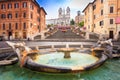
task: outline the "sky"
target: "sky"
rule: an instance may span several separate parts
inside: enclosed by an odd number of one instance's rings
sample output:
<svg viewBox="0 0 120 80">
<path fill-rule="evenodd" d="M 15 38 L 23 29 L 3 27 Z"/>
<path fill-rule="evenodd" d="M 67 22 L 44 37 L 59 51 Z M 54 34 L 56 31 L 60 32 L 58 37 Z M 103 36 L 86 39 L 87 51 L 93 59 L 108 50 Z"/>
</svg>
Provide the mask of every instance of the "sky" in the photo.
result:
<svg viewBox="0 0 120 80">
<path fill-rule="evenodd" d="M 67 6 L 69 6 L 71 10 L 71 18 L 74 19 L 77 14 L 77 11 L 81 11 L 82 12 L 85 7 L 86 7 L 88 3 L 94 1 L 92 0 L 37 0 L 37 1 L 40 5 L 40 6 L 44 8 L 47 13 L 46 19 L 51 19 L 58 18 L 58 10 L 60 7 L 64 9 L 66 9 Z"/>
</svg>

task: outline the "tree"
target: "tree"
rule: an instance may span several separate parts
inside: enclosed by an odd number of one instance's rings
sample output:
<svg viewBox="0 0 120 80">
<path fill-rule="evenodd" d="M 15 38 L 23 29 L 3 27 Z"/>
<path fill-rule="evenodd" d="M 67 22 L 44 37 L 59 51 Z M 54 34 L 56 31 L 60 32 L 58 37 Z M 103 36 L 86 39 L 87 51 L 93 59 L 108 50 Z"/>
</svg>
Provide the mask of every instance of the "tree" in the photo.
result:
<svg viewBox="0 0 120 80">
<path fill-rule="evenodd" d="M 72 19 L 70 22 L 70 25 L 74 25 L 75 23 L 76 22 Z"/>
<path fill-rule="evenodd" d="M 49 24 L 48 23 L 47 28 L 53 27 L 55 25 L 51 24 Z"/>
<path fill-rule="evenodd" d="M 78 25 L 81 29 L 84 25 L 84 21 L 83 21 L 79 23 Z"/>
<path fill-rule="evenodd" d="M 49 24 L 48 23 L 47 28 L 50 28 L 52 26 Z"/>
</svg>

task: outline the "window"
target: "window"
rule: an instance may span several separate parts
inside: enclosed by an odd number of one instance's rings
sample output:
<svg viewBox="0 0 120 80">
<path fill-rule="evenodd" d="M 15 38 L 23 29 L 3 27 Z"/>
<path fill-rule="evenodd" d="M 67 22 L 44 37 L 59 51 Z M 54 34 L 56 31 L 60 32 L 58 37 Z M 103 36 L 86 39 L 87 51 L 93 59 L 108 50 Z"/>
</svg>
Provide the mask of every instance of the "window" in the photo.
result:
<svg viewBox="0 0 120 80">
<path fill-rule="evenodd" d="M 101 15 L 103 15 L 103 10 L 101 10 Z"/>
<path fill-rule="evenodd" d="M 40 26 L 38 26 L 38 29 L 40 29 Z"/>
<path fill-rule="evenodd" d="M 23 28 L 25 31 L 26 27 L 26 23 L 23 23 Z"/>
<path fill-rule="evenodd" d="M 13 29 L 11 27 L 11 23 L 9 23 L 9 30 Z"/>
<path fill-rule="evenodd" d="M 40 18 L 38 16 L 37 21 L 40 22 Z"/>
<path fill-rule="evenodd" d="M 110 19 L 110 24 L 113 24 L 113 19 Z"/>
<path fill-rule="evenodd" d="M 30 26 L 31 24 L 31 29 L 33 25 L 31 22 Z"/>
<path fill-rule="evenodd" d="M 33 19 L 33 13 L 31 13 L 31 19 Z"/>
<path fill-rule="evenodd" d="M 90 10 L 88 7 L 88 12 L 89 14 Z"/>
<path fill-rule="evenodd" d="M 100 26 L 103 26 L 104 24 L 104 22 L 102 21 L 100 21 Z"/>
<path fill-rule="evenodd" d="M 39 24 L 38 27 L 39 33 L 40 31 L 41 30 Z"/>
<path fill-rule="evenodd" d="M 37 13 L 40 13 L 40 9 L 39 10 L 38 8 Z"/>
<path fill-rule="evenodd" d="M 96 15 L 94 15 L 94 19 L 96 19 Z"/>
<path fill-rule="evenodd" d="M 103 3 L 103 0 L 101 0 L 101 3 Z"/>
<path fill-rule="evenodd" d="M 24 18 L 26 18 L 26 12 L 24 12 L 23 15 Z"/>
<path fill-rule="evenodd" d="M 10 12 L 8 15 L 8 19 L 11 19 L 12 18 L 12 14 Z"/>
<path fill-rule="evenodd" d="M 18 18 L 18 13 L 17 14 L 16 12 L 15 17 Z"/>
<path fill-rule="evenodd" d="M 15 3 L 14 6 L 14 8 L 19 8 L 19 3 Z"/>
<path fill-rule="evenodd" d="M 38 29 L 40 33 L 40 26 L 38 24 Z"/>
<path fill-rule="evenodd" d="M 8 9 L 11 9 L 12 8 L 12 4 L 10 2 L 8 5 Z"/>
<path fill-rule="evenodd" d="M 18 27 L 18 23 L 15 24 L 15 28 L 17 31 Z"/>
<path fill-rule="evenodd" d="M 113 13 L 114 9 L 112 5 L 110 8 L 110 13 Z"/>
<path fill-rule="evenodd" d="M 6 17 L 6 15 L 5 14 L 1 14 L 1 19 L 5 19 Z"/>
<path fill-rule="evenodd" d="M 93 10 L 97 9 L 96 8 L 96 5 L 93 5 Z"/>
<path fill-rule="evenodd" d="M 33 11 L 34 9 L 34 7 L 31 3 L 30 7 Z"/>
<path fill-rule="evenodd" d="M 4 32 L 1 34 L 5 35 L 7 33 Z"/>
<path fill-rule="evenodd" d="M 94 28 L 96 28 L 96 24 L 94 24 Z"/>
<path fill-rule="evenodd" d="M 2 27 L 3 30 L 5 30 L 5 24 L 3 24 Z"/>
<path fill-rule="evenodd" d="M 27 2 L 23 2 L 23 8 L 26 8 L 27 6 Z"/>
<path fill-rule="evenodd" d="M 86 16 L 86 11 L 85 14 Z"/>
<path fill-rule="evenodd" d="M 1 9 L 5 9 L 6 8 L 4 3 L 3 5 L 2 3 L 1 8 Z"/>
</svg>

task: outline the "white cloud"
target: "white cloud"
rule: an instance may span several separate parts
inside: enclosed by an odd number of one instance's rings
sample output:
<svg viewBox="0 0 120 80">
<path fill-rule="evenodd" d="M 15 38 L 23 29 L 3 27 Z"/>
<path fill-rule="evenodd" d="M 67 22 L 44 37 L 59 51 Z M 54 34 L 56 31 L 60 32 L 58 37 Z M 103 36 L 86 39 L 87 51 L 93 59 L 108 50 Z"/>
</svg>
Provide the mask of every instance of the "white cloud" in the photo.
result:
<svg viewBox="0 0 120 80">
<path fill-rule="evenodd" d="M 83 10 L 84 7 L 85 9 L 85 7 L 88 3 L 94 1 L 92 0 L 68 0 L 68 3 L 67 4 L 73 9 L 79 9 Z"/>
</svg>

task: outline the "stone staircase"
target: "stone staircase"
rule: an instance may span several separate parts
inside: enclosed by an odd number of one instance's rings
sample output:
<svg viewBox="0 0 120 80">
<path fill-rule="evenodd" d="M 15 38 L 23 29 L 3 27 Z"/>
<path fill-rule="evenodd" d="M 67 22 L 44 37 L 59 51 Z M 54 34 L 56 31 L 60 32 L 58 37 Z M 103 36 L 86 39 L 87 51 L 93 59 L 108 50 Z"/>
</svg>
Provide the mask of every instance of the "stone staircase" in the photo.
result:
<svg viewBox="0 0 120 80">
<path fill-rule="evenodd" d="M 55 33 L 52 35 L 47 37 L 46 39 L 83 39 L 85 38 L 80 35 L 76 35 L 76 34 L 71 31 L 73 30 L 68 29 L 67 32 L 63 32 L 60 30 L 59 30 Z"/>
</svg>

